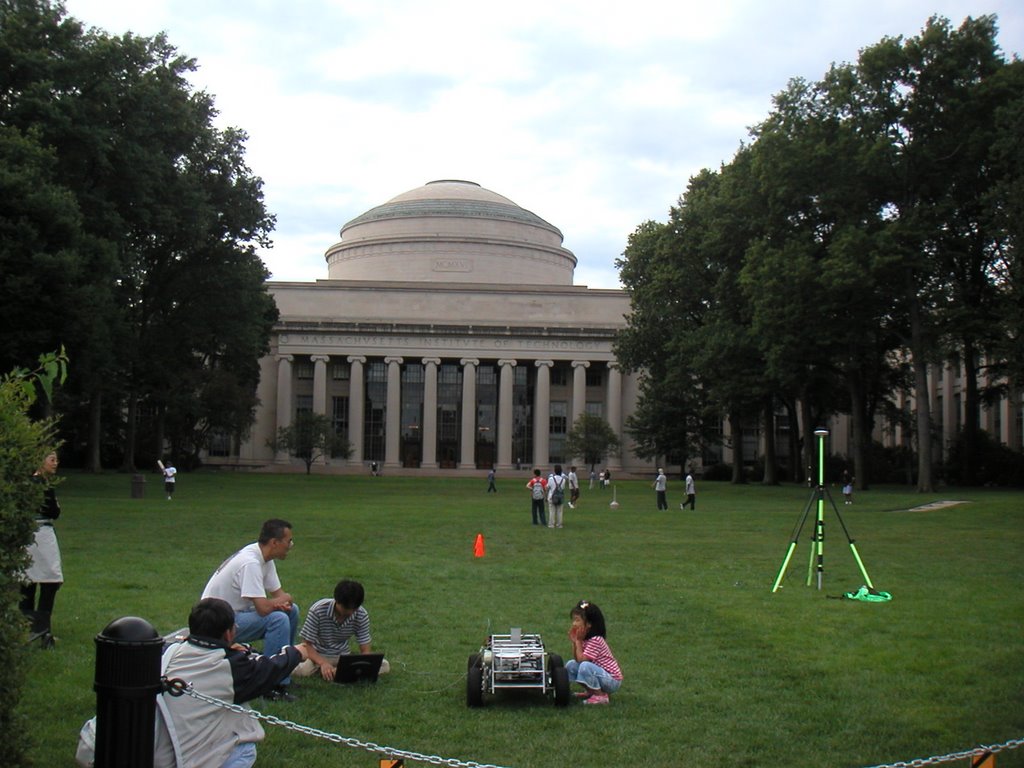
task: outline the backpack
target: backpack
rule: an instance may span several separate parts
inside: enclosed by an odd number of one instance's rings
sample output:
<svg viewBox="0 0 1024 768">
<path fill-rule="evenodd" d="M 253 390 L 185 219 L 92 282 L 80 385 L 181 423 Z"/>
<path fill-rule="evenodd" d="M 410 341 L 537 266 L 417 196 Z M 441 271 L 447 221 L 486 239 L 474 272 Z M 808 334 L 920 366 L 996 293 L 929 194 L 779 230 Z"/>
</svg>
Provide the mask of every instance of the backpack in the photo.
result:
<svg viewBox="0 0 1024 768">
<path fill-rule="evenodd" d="M 540 500 L 544 498 L 544 489 L 543 484 L 540 478 L 536 478 L 533 483 L 532 488 L 532 498 L 535 500 Z"/>
<path fill-rule="evenodd" d="M 563 493 L 564 480 L 560 484 L 557 479 L 553 479 L 552 481 L 555 487 L 551 498 L 551 503 L 556 506 L 562 505 L 564 501 L 564 491 Z"/>
</svg>

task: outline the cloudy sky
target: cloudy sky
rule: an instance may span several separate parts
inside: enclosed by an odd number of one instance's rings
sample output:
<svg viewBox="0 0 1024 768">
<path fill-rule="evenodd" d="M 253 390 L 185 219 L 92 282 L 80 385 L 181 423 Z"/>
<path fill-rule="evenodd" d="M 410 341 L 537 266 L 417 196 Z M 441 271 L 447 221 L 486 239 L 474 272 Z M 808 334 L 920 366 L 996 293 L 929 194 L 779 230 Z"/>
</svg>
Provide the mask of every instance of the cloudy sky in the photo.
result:
<svg viewBox="0 0 1024 768">
<path fill-rule="evenodd" d="M 646 219 L 663 221 L 694 173 L 729 161 L 750 127 L 768 115 L 772 98 L 792 77 L 819 80 L 833 62 L 855 61 L 858 51 L 886 36 L 914 36 L 934 13 L 959 23 L 967 16 L 998 14 L 1001 46 L 1007 56 L 1024 53 L 1024 4 L 1019 0 L 637 0 L 520 0 L 514 3 L 460 0 L 183 0 L 65 0 L 69 15 L 114 34 L 166 32 L 172 44 L 199 63 L 192 84 L 215 95 L 221 123 L 246 130 L 249 166 L 264 180 L 267 208 L 278 217 L 273 247 L 262 254 L 275 280 L 312 280 L 327 277 L 324 254 L 345 222 L 399 194 L 435 179 L 468 179 L 505 196 L 560 228 L 579 261 L 574 283 L 599 288 L 619 287 L 615 266 L 631 232 Z"/>
</svg>

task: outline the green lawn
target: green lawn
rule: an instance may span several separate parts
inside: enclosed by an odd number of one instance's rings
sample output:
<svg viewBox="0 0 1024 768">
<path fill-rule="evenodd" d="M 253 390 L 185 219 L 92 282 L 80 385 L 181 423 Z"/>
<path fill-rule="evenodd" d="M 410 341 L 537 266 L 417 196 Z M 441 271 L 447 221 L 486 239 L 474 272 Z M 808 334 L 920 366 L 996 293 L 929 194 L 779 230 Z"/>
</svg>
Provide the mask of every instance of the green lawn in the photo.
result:
<svg viewBox="0 0 1024 768">
<path fill-rule="evenodd" d="M 649 481 L 617 483 L 618 510 L 609 508 L 610 492 L 584 490 L 580 509 L 566 511 L 563 531 L 531 526 L 526 477 L 499 477 L 499 494 L 485 494 L 486 480 L 279 476 L 211 472 L 180 475 L 175 501 L 165 502 L 158 476 L 150 476 L 145 500 L 131 500 L 129 475 L 69 475 L 58 491 L 64 513 L 58 525 L 67 582 L 59 594 L 53 628 L 60 641 L 54 652 L 33 651 L 22 711 L 38 747 L 37 766 L 72 766 L 78 728 L 93 712 L 94 636 L 118 616 L 141 615 L 163 633 L 182 626 L 211 571 L 235 549 L 254 540 L 263 519 L 278 515 L 294 523 L 295 548 L 278 567 L 285 587 L 305 606 L 330 593 L 339 577 L 357 578 L 365 583 L 376 648 L 386 652 L 394 671 L 375 686 L 345 687 L 304 680 L 296 704 L 255 702 L 257 708 L 324 731 L 430 755 L 521 768 L 547 766 L 863 766 L 911 760 L 1024 737 L 1024 493 L 950 488 L 927 497 L 894 487 L 859 493 L 852 508 L 835 499 L 876 588 L 892 592 L 893 602 L 877 605 L 825 598 L 858 588 L 863 581 L 830 506 L 826 511 L 825 590 L 805 587 L 812 524 L 808 521 L 780 592 L 770 591 L 809 494 L 807 488 L 699 484 L 697 512 L 679 511 L 681 482 L 669 482 L 670 512 L 657 512 Z M 542 634 L 550 650 L 568 656 L 568 610 L 582 597 L 600 604 L 609 623 L 608 638 L 626 678 L 610 707 L 558 709 L 538 694 L 503 695 L 478 710 L 465 707 L 465 660 L 490 635 L 516 626 Z M 258 766 L 376 767 L 376 755 L 270 726 Z M 946 509 L 912 512 L 907 508 L 943 498 L 968 501 Z M 1024 766 L 1024 748 L 999 754 L 999 767 Z M 472 556 L 476 534 L 485 536 L 486 557 Z"/>
</svg>

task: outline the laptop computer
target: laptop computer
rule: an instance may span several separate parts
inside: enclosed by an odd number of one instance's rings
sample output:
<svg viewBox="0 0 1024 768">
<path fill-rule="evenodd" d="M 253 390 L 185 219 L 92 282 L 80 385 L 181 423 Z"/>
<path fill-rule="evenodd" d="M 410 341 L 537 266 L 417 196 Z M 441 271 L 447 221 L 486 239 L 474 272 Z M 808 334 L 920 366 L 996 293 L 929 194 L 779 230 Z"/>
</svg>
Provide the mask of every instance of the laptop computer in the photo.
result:
<svg viewBox="0 0 1024 768">
<path fill-rule="evenodd" d="M 384 653 L 371 653 L 369 654 L 344 654 L 339 657 L 334 682 L 339 683 L 352 683 L 361 682 L 372 683 L 377 681 L 384 656 Z"/>
</svg>

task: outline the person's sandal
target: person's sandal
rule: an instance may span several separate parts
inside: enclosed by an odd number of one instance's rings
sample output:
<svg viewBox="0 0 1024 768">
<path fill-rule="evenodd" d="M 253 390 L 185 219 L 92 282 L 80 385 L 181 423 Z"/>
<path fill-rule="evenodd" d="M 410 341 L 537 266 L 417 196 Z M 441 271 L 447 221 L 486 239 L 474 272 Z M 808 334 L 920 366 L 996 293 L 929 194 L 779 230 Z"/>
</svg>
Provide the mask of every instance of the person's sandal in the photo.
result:
<svg viewBox="0 0 1024 768">
<path fill-rule="evenodd" d="M 610 699 L 608 694 L 602 693 L 594 694 L 583 701 L 583 704 L 591 705 L 610 704 Z"/>
</svg>

